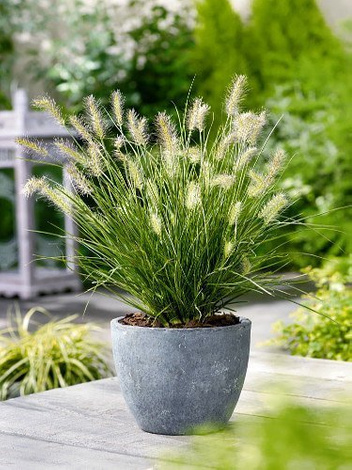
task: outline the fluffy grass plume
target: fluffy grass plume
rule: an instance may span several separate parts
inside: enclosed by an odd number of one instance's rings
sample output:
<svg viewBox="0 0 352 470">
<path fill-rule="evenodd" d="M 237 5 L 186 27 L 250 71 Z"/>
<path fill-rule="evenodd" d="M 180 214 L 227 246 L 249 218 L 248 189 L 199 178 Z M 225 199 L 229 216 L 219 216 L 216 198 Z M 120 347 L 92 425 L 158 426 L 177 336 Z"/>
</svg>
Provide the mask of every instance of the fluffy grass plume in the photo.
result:
<svg viewBox="0 0 352 470">
<path fill-rule="evenodd" d="M 37 192 L 70 213 L 80 228 L 79 242 L 89 251 L 90 256 L 77 256 L 77 261 L 95 286 L 102 286 L 149 316 L 158 319 L 165 325 L 184 323 L 192 319 L 203 319 L 234 303 L 244 294 L 253 291 L 273 294 L 281 281 L 273 273 L 288 260 L 275 250 L 265 250 L 265 244 L 275 236 L 277 229 L 290 224 L 280 213 L 288 203 L 285 194 L 277 193 L 276 180 L 280 177 L 284 154 L 279 151 L 267 157 L 258 140 L 265 124 L 265 113 L 242 112 L 240 106 L 246 86 L 244 77 L 240 76 L 233 82 L 225 100 L 228 117 L 215 139 L 210 140 L 206 122 L 212 123 L 210 107 L 199 98 L 190 103 L 183 117 L 179 112 L 177 122 L 163 112 L 159 113 L 148 136 L 146 119 L 137 115 L 134 110 L 123 110 L 124 98 L 118 90 L 112 96 L 111 109 L 102 109 L 91 97 L 86 103 L 86 117 L 72 116 L 68 119 L 85 142 L 62 150 L 69 154 L 76 148 L 70 162 L 69 173 L 73 181 L 72 192 L 55 183 L 30 180 L 25 189 L 27 195 Z M 81 193 L 89 193 L 89 204 Z M 104 135 L 108 127 L 112 138 Z M 131 295 L 121 295 L 121 289 Z"/>
</svg>

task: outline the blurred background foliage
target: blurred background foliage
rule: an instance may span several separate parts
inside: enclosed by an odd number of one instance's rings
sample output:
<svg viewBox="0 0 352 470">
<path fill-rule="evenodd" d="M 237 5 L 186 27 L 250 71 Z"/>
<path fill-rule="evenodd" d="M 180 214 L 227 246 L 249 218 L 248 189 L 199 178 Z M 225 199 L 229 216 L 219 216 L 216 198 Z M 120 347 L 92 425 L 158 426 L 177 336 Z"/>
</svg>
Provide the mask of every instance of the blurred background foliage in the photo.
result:
<svg viewBox="0 0 352 470">
<path fill-rule="evenodd" d="M 152 120 L 157 109 L 174 113 L 174 105 L 182 108 L 194 77 L 193 94 L 201 94 L 211 104 L 216 117 L 213 127 L 221 122 L 223 92 L 234 74 L 247 73 L 252 91 L 245 107 L 259 109 L 266 107 L 271 111 L 269 121 L 272 126 L 282 118 L 272 137 L 269 148 L 281 144 L 293 158 L 282 180 L 282 186 L 297 202 L 290 210 L 292 216 L 302 215 L 310 222 L 337 226 L 338 230 L 301 230 L 298 225 L 296 233 L 287 237 L 287 251 L 311 253 L 315 256 L 294 255 L 291 268 L 320 263 L 320 257 L 340 255 L 351 251 L 351 208 L 333 210 L 352 203 L 352 178 L 347 175 L 351 171 L 352 149 L 352 76 L 351 25 L 346 27 L 342 40 L 328 26 L 315 0 L 253 0 L 249 19 L 243 20 L 227 0 L 208 0 L 164 2 L 160 0 L 127 0 L 123 2 L 108 0 L 39 0 L 2 0 L 0 7 L 0 107 L 9 107 L 11 82 L 29 88 L 33 95 L 47 91 L 55 96 L 68 111 L 81 111 L 83 97 L 92 93 L 106 103 L 112 90 L 119 87 L 126 96 L 128 106 L 132 106 Z"/>
<path fill-rule="evenodd" d="M 345 404 L 340 403 L 334 408 L 330 409 L 326 407 L 317 409 L 292 401 L 282 395 L 282 391 L 273 389 L 274 395 L 267 400 L 276 413 L 267 417 L 259 416 L 249 420 L 245 415 L 237 414 L 235 422 L 230 424 L 224 431 L 209 433 L 211 429 L 203 430 L 203 435 L 193 436 L 187 448 L 176 453 L 163 456 L 164 463 L 160 465 L 160 470 L 196 470 L 202 468 L 210 468 L 214 470 L 290 470 L 297 469 L 341 470 L 350 468 L 350 463 L 352 458 L 351 445 L 352 431 L 351 408 L 348 399 Z"/>
</svg>

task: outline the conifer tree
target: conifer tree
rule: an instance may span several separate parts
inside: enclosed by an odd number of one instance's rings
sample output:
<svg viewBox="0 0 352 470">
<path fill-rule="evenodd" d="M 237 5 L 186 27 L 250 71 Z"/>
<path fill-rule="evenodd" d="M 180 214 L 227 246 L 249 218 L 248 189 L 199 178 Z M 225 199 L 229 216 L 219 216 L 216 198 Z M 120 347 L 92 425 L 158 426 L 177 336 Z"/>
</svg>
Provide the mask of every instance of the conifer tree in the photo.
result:
<svg viewBox="0 0 352 470">
<path fill-rule="evenodd" d="M 198 93 L 205 96 L 217 117 L 222 110 L 222 101 L 223 91 L 235 74 L 242 74 L 247 72 L 246 61 L 243 54 L 244 46 L 244 26 L 240 17 L 234 10 L 228 0 L 205 0 L 197 3 L 197 17 L 195 31 L 194 70 L 196 77 L 195 85 Z"/>
</svg>

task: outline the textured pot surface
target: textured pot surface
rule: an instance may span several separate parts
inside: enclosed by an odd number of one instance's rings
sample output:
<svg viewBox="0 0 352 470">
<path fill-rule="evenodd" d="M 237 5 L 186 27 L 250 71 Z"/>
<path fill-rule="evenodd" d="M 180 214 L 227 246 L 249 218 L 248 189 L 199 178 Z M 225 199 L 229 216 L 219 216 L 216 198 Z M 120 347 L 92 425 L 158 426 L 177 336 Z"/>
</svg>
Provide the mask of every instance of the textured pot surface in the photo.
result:
<svg viewBox="0 0 352 470">
<path fill-rule="evenodd" d="M 112 340 L 115 365 L 124 397 L 139 426 L 145 431 L 160 434 L 178 435 L 187 433 L 195 426 L 207 424 L 223 425 L 227 423 L 232 414 L 242 389 L 247 369 L 249 354 L 251 321 L 242 317 L 239 324 L 231 326 L 204 328 L 177 329 L 138 327 L 120 324 L 118 318 L 111 321 Z"/>
</svg>

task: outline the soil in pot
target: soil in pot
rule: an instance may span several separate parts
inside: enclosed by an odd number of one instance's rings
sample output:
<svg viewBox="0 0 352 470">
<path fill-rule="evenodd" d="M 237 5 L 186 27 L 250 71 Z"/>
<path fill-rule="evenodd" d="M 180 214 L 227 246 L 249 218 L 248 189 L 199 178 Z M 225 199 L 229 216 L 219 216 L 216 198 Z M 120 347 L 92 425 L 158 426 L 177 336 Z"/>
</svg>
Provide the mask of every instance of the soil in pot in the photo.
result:
<svg viewBox="0 0 352 470">
<path fill-rule="evenodd" d="M 197 320 L 191 320 L 184 324 L 179 323 L 172 325 L 168 326 L 168 328 L 209 328 L 214 327 L 229 326 L 238 324 L 240 321 L 239 317 L 231 314 L 217 314 L 207 317 L 205 323 Z M 160 321 L 151 319 L 147 317 L 142 313 L 135 313 L 131 314 L 127 314 L 123 319 L 119 321 L 121 324 L 133 326 L 146 327 L 151 327 L 158 328 L 164 327 Z"/>
</svg>

